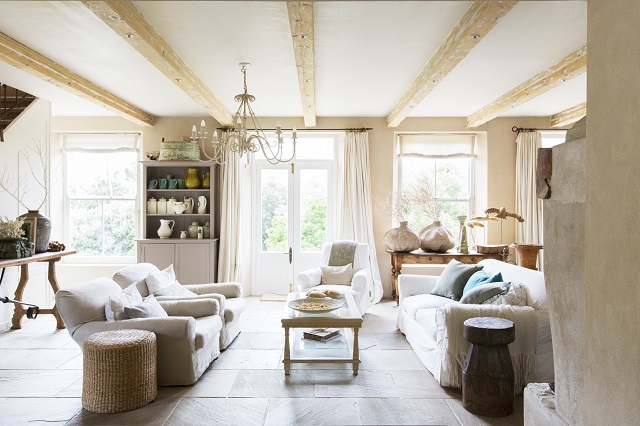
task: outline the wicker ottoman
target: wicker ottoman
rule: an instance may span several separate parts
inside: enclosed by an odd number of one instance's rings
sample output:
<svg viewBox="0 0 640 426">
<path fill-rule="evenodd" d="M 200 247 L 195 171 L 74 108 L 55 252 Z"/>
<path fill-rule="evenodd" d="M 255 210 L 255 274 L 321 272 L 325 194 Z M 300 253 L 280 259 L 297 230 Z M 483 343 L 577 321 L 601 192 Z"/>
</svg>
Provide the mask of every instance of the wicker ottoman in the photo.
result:
<svg viewBox="0 0 640 426">
<path fill-rule="evenodd" d="M 83 372 L 82 405 L 84 409 L 96 413 L 114 413 L 132 410 L 143 406 L 154 400 L 157 395 L 157 354 L 156 337 L 154 333 L 148 331 L 131 329 L 132 330 L 118 330 L 96 333 L 88 337 L 84 342 L 83 357 Z"/>
</svg>

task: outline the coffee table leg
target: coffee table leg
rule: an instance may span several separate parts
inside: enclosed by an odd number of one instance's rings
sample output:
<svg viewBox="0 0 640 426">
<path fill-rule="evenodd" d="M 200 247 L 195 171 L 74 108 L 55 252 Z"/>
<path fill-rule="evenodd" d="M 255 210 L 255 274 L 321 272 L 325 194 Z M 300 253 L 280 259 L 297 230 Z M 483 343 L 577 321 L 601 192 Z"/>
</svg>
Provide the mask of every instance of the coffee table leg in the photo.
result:
<svg viewBox="0 0 640 426">
<path fill-rule="evenodd" d="M 357 327 L 353 328 L 354 337 L 353 350 L 353 373 L 354 375 L 358 375 L 358 370 L 360 361 L 359 358 L 359 348 L 358 341 L 359 329 L 360 328 Z"/>
<path fill-rule="evenodd" d="M 285 332 L 284 353 L 284 361 L 283 359 L 285 375 L 289 375 L 290 373 L 290 352 L 289 331 L 289 327 L 285 327 Z"/>
</svg>

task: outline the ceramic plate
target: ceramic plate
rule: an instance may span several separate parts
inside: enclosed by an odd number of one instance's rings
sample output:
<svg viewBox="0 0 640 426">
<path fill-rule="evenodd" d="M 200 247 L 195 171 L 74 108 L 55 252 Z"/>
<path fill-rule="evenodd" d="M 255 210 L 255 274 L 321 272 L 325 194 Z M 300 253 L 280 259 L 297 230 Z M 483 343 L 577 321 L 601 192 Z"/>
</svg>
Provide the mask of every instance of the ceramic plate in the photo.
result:
<svg viewBox="0 0 640 426">
<path fill-rule="evenodd" d="M 330 312 L 343 306 L 344 301 L 340 299 L 322 298 L 303 298 L 301 299 L 293 300 L 288 303 L 289 308 L 306 313 L 319 313 Z"/>
</svg>

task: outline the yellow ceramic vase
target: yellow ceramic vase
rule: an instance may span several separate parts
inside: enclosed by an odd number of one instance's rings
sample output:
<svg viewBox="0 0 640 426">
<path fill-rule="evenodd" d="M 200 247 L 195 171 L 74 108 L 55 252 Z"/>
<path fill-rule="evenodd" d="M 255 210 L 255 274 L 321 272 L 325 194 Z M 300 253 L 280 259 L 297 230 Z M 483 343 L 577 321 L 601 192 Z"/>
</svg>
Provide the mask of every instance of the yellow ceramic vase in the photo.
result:
<svg viewBox="0 0 640 426">
<path fill-rule="evenodd" d="M 210 187 L 210 172 L 205 172 L 203 176 L 202 184 L 202 188 L 207 189 L 211 188 Z"/>
<path fill-rule="evenodd" d="M 185 185 L 187 189 L 196 189 L 200 188 L 201 183 L 198 175 L 199 169 L 195 168 L 188 168 L 187 171 L 187 175 L 185 179 Z"/>
</svg>

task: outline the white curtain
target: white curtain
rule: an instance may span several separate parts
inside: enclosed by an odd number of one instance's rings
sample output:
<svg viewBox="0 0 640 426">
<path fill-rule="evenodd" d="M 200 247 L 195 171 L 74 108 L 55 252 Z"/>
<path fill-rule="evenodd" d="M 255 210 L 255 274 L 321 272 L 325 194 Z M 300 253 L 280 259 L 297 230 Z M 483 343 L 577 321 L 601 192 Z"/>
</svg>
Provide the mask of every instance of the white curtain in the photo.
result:
<svg viewBox="0 0 640 426">
<path fill-rule="evenodd" d="M 350 131 L 346 133 L 344 156 L 344 174 L 343 193 L 339 219 L 340 227 L 340 239 L 349 239 L 369 244 L 369 256 L 374 286 L 371 290 L 371 303 L 377 303 L 382 299 L 383 291 L 377 259 L 374 239 L 372 215 L 372 206 L 368 135 L 367 131 Z"/>
<path fill-rule="evenodd" d="M 520 131 L 516 139 L 517 147 L 516 172 L 516 212 L 526 220 L 522 223 L 516 223 L 516 242 L 523 243 L 542 244 L 542 200 L 537 198 L 536 187 L 536 176 L 537 150 L 540 146 L 540 135 L 535 131 Z"/>
<path fill-rule="evenodd" d="M 232 282 L 241 280 L 240 257 L 240 210 L 241 188 L 241 156 L 234 152 L 227 152 L 226 161 L 221 165 L 220 176 L 221 205 L 220 210 L 220 239 L 218 269 L 218 282 Z"/>
</svg>

